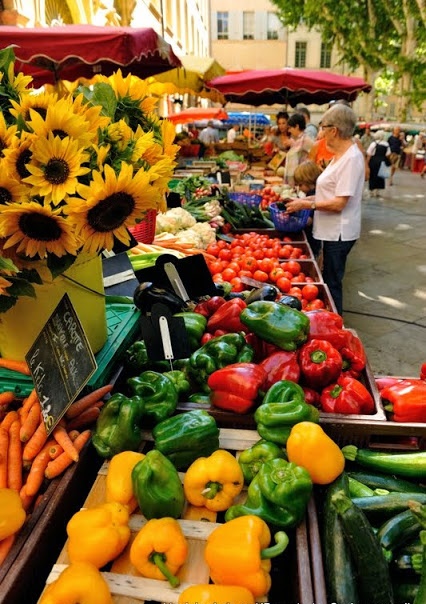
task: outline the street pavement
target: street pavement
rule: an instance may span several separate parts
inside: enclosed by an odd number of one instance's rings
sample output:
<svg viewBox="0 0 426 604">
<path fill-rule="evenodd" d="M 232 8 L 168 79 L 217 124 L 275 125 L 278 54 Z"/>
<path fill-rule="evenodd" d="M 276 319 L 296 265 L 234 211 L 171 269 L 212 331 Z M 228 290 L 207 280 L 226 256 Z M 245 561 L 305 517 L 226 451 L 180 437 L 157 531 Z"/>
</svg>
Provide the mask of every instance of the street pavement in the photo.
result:
<svg viewBox="0 0 426 604">
<path fill-rule="evenodd" d="M 419 174 L 405 169 L 395 173 L 393 186 L 387 185 L 382 199 L 371 197 L 366 188 L 363 202 L 362 235 L 348 257 L 344 282 L 343 314 L 345 326 L 356 330 L 365 346 L 370 367 L 375 375 L 418 376 L 421 363 L 426 361 L 426 178 L 422 179 Z"/>
</svg>

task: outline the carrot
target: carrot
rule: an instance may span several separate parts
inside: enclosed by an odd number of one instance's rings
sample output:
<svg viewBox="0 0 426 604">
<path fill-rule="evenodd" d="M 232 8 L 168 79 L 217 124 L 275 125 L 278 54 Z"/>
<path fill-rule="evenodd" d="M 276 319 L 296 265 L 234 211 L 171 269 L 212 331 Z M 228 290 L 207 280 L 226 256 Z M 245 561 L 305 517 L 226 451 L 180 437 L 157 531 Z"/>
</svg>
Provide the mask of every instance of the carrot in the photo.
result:
<svg viewBox="0 0 426 604">
<path fill-rule="evenodd" d="M 54 478 L 59 475 L 67 468 L 71 465 L 73 461 L 69 455 L 65 451 L 57 458 L 49 462 L 45 471 L 45 476 L 50 479 Z M 91 434 L 91 430 L 87 430 L 79 434 L 80 435 L 74 440 L 74 445 L 78 452 L 80 452 L 89 439 Z"/>
<path fill-rule="evenodd" d="M 13 402 L 16 398 L 16 394 L 12 391 L 6 391 L 1 393 L 0 394 L 0 407 L 3 406 L 7 406 Z"/>
<path fill-rule="evenodd" d="M 28 495 L 26 489 L 26 485 L 24 484 L 21 489 L 19 493 L 24 510 L 25 510 L 27 513 L 30 508 L 36 496 L 32 495 Z"/>
<path fill-rule="evenodd" d="M 78 453 L 73 443 L 68 434 L 66 429 L 63 426 L 59 425 L 53 430 L 53 436 L 57 443 L 61 445 L 63 449 L 69 456 L 73 461 L 77 462 L 79 458 Z"/>
<path fill-rule="evenodd" d="M 28 412 L 29 410 L 35 402 L 39 402 L 38 396 L 36 391 L 37 390 L 33 389 L 28 396 L 24 401 L 22 405 L 22 408 L 26 410 Z"/>
<path fill-rule="evenodd" d="M 19 492 L 22 487 L 22 446 L 20 438 L 20 421 L 16 420 L 12 424 L 9 430 L 8 464 L 8 487 Z"/>
<path fill-rule="evenodd" d="M 58 443 L 53 440 L 51 445 L 49 449 L 49 453 L 50 459 L 56 459 L 59 455 L 63 453 L 63 449 Z M 79 436 L 80 432 L 77 430 L 73 429 L 68 432 L 68 436 L 70 437 L 71 441 L 73 441 Z"/>
<path fill-rule="evenodd" d="M 7 456 L 8 456 L 9 438 L 9 431 L 0 426 L 0 488 L 7 488 L 8 465 L 8 461 Z"/>
<path fill-rule="evenodd" d="M 4 562 L 12 547 L 15 540 L 15 534 L 12 535 L 0 541 L 0 565 Z"/>
<path fill-rule="evenodd" d="M 37 494 L 43 482 L 45 474 L 45 471 L 50 460 L 49 451 L 50 444 L 44 446 L 40 452 L 35 457 L 33 462 L 25 484 L 26 493 L 30 496 Z"/>
<path fill-rule="evenodd" d="M 5 430 L 9 431 L 11 424 L 19 418 L 18 412 L 13 410 L 8 412 L 2 422 L 1 425 Z"/>
<path fill-rule="evenodd" d="M 23 460 L 24 462 L 33 460 L 36 456 L 41 450 L 45 444 L 47 440 L 47 434 L 45 426 L 43 421 L 41 421 L 37 429 L 25 445 L 23 451 Z"/>
<path fill-rule="evenodd" d="M 92 406 L 81 413 L 75 418 L 71 420 L 68 424 L 68 429 L 75 429 L 89 426 L 95 423 L 100 414 L 100 408 L 96 406 Z"/>
<path fill-rule="evenodd" d="M 20 437 L 21 441 L 25 443 L 29 440 L 36 430 L 39 424 L 42 420 L 41 413 L 41 407 L 39 402 L 37 401 L 30 407 L 27 417 L 23 421 L 20 431 Z"/>
<path fill-rule="evenodd" d="M 28 365 L 25 361 L 21 361 L 12 359 L 0 358 L 0 368 L 8 369 L 9 370 L 14 371 L 30 376 L 31 374 Z"/>
<path fill-rule="evenodd" d="M 79 399 L 72 404 L 68 409 L 65 415 L 67 419 L 73 419 L 85 410 L 90 407 L 95 403 L 102 399 L 112 390 L 113 386 L 112 384 L 108 384 L 95 390 Z"/>
</svg>

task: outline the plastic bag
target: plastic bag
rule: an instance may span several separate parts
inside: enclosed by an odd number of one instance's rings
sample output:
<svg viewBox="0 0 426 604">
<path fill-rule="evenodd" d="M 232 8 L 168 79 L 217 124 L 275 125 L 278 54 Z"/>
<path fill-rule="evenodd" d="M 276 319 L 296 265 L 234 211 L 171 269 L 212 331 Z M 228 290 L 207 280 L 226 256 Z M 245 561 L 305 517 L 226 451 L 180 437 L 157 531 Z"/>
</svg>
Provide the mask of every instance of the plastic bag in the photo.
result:
<svg viewBox="0 0 426 604">
<path fill-rule="evenodd" d="M 391 174 L 391 167 L 387 165 L 386 164 L 384 161 L 382 161 L 378 172 L 378 177 L 385 179 L 389 178 Z"/>
</svg>

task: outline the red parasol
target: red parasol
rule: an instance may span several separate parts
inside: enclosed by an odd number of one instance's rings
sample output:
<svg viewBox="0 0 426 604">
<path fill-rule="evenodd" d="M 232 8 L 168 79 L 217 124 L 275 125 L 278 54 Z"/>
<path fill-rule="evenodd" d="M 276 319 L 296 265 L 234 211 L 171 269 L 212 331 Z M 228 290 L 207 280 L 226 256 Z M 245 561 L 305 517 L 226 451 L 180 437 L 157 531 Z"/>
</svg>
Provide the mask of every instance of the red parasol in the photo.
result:
<svg viewBox="0 0 426 604">
<path fill-rule="evenodd" d="M 145 78 L 181 65 L 180 59 L 175 55 L 170 45 L 151 28 L 138 28 L 109 26 L 103 27 L 91 25 L 67 25 L 45 28 L 25 28 L 9 26 L 0 27 L 0 48 L 15 45 L 16 71 L 21 71 L 34 77 L 34 86 L 40 86 L 47 83 L 55 83 L 60 79 L 73 81 L 80 78 L 91 78 L 98 73 L 108 76 L 120 68 L 124 75 L 131 74 Z"/>
<path fill-rule="evenodd" d="M 289 104 L 294 107 L 299 103 L 308 104 L 323 104 L 333 100 L 344 99 L 348 101 L 354 101 L 360 91 L 369 92 L 372 87 L 361 78 L 339 75 L 324 71 L 317 71 L 286 68 L 278 70 L 252 70 L 221 76 L 211 80 L 205 85 L 221 92 L 229 102 L 258 106 L 263 104 L 270 105 L 277 103 L 284 104 Z"/>
<path fill-rule="evenodd" d="M 175 124 L 191 123 L 205 119 L 210 120 L 220 120 L 229 118 L 227 112 L 222 108 L 207 108 L 191 107 L 177 113 L 167 116 L 167 119 L 171 121 Z"/>
</svg>

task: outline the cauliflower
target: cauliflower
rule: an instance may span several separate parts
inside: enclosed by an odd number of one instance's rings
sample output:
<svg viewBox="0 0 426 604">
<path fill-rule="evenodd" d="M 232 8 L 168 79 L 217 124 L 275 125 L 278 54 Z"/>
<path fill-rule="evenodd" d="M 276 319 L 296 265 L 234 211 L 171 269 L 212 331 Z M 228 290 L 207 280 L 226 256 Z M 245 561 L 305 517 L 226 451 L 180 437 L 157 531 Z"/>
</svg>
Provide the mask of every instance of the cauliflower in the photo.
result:
<svg viewBox="0 0 426 604">
<path fill-rule="evenodd" d="M 204 222 L 202 223 L 196 223 L 192 228 L 184 230 L 178 233 L 177 236 L 180 242 L 191 243 L 196 249 L 206 249 L 210 243 L 214 243 L 216 239 L 216 231 L 208 223 Z"/>
<path fill-rule="evenodd" d="M 192 227 L 196 222 L 195 218 L 187 211 L 184 209 L 179 207 L 177 208 L 173 208 L 164 213 L 158 213 L 156 221 L 156 234 L 159 234 L 163 232 L 168 232 L 174 234 L 178 233 L 180 230 Z"/>
</svg>

